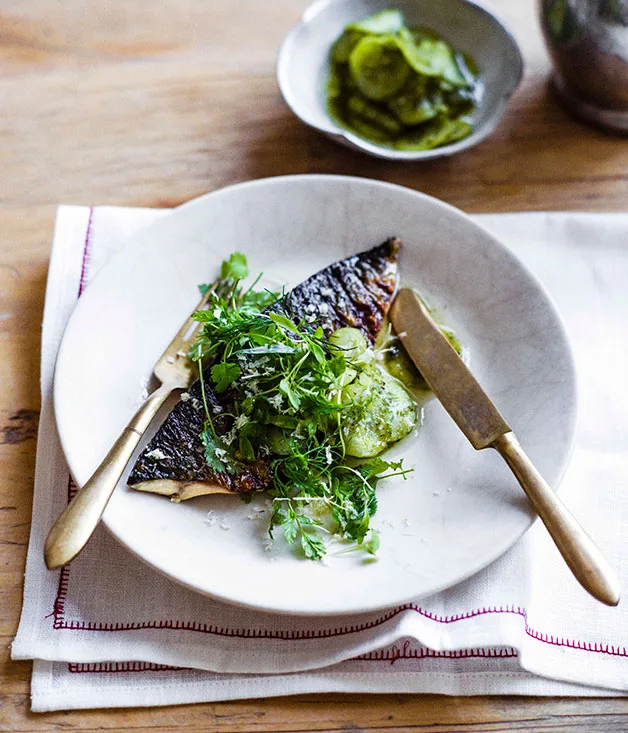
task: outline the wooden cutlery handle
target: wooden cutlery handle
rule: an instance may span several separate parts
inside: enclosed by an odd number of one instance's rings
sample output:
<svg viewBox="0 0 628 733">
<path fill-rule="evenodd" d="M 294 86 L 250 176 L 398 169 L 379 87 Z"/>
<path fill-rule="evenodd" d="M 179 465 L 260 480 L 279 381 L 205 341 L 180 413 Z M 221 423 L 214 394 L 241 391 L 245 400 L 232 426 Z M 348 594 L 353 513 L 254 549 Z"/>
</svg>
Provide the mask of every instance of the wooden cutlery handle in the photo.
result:
<svg viewBox="0 0 628 733">
<path fill-rule="evenodd" d="M 87 482 L 77 493 L 57 519 L 49 533 L 45 544 L 44 555 L 46 564 L 49 569 L 55 569 L 70 562 L 83 548 L 93 533 L 123 472 L 146 429 L 172 390 L 169 386 L 162 386 L 148 397 L 146 401 L 136 413 L 94 473 Z"/>
<path fill-rule="evenodd" d="M 600 551 L 542 477 L 523 450 L 513 432 L 508 432 L 496 439 L 492 445 L 505 460 L 522 487 L 551 536 L 565 561 L 580 584 L 594 597 L 607 605 L 614 606 L 618 604 L 620 595 L 620 586 L 616 575 Z"/>
</svg>

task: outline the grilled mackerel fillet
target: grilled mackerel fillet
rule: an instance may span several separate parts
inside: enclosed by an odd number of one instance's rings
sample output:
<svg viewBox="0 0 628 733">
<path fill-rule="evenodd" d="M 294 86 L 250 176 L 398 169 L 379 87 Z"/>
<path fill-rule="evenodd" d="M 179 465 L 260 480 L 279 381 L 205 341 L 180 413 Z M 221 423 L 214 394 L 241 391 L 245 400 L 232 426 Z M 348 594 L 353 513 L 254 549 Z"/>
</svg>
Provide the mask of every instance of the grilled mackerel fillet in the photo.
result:
<svg viewBox="0 0 628 733">
<path fill-rule="evenodd" d="M 371 344 L 375 341 L 397 286 L 399 239 L 390 239 L 379 246 L 332 264 L 306 280 L 284 296 L 272 309 L 290 313 L 296 324 L 303 319 L 321 325 L 327 337 L 340 327 L 348 326 L 360 329 Z M 128 484 L 133 488 L 169 496 L 176 500 L 184 500 L 200 495 L 216 493 L 243 493 L 264 489 L 271 481 L 268 462 L 262 461 L 250 464 L 245 471 L 235 474 L 214 472 L 206 463 L 200 435 L 203 430 L 206 418 L 199 379 L 181 398 L 139 457 L 128 478 Z M 216 431 L 221 434 L 231 430 L 232 420 L 225 414 L 229 406 L 223 406 L 212 388 L 210 368 L 204 372 L 206 398 Z"/>
</svg>

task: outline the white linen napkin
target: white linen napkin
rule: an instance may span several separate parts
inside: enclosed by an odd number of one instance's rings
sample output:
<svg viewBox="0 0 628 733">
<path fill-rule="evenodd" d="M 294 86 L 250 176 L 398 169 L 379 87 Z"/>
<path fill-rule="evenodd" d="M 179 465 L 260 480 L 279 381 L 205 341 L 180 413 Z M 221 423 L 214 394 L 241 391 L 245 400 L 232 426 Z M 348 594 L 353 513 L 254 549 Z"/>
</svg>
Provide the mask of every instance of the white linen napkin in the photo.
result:
<svg viewBox="0 0 628 733">
<path fill-rule="evenodd" d="M 85 551 L 68 568 L 52 573 L 45 569 L 42 553 L 46 533 L 67 500 L 71 485 L 56 431 L 52 406 L 53 367 L 64 327 L 78 296 L 101 266 L 135 231 L 169 212 L 145 209 L 65 207 L 59 209 L 48 280 L 42 340 L 42 408 L 39 432 L 33 516 L 20 625 L 12 647 L 13 659 L 35 659 L 32 682 L 32 710 L 170 704 L 316 692 L 431 692 L 453 694 L 615 695 L 628 690 L 628 621 L 622 606 L 611 610 L 594 601 L 577 585 L 538 521 L 512 550 L 484 571 L 453 589 L 405 606 L 355 617 L 315 618 L 281 616 L 227 606 L 187 590 L 141 563 L 100 527 Z M 575 355 L 579 381 L 579 424 L 572 460 L 560 489 L 561 496 L 611 560 L 626 587 L 628 563 L 624 531 L 628 521 L 628 214 L 522 213 L 473 217 L 512 249 L 548 289 L 563 317 Z"/>
</svg>

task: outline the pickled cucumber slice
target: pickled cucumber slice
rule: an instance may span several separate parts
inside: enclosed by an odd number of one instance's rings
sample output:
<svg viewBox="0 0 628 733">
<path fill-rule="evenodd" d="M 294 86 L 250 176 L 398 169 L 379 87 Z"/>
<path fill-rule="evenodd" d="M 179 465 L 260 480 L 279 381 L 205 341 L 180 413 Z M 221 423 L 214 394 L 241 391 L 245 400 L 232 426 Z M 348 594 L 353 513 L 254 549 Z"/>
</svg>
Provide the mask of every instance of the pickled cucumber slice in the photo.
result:
<svg viewBox="0 0 628 733">
<path fill-rule="evenodd" d="M 332 48 L 332 60 L 341 63 L 346 63 L 353 48 L 365 35 L 374 34 L 394 34 L 400 31 L 404 26 L 403 14 L 398 10 L 391 9 L 382 11 L 346 27 L 343 33 L 337 40 Z"/>
<path fill-rule="evenodd" d="M 395 143 L 395 147 L 400 150 L 416 151 L 432 149 L 447 143 L 452 143 L 469 135 L 473 128 L 466 121 L 451 119 L 441 115 L 410 133 L 399 138 Z"/>
<path fill-rule="evenodd" d="M 332 60 L 338 63 L 347 63 L 351 52 L 356 45 L 364 36 L 363 32 L 352 30 L 346 30 L 335 43 L 331 54 Z"/>
<path fill-rule="evenodd" d="M 362 370 L 353 382 L 343 389 L 342 402 L 346 406 L 343 430 L 346 454 L 354 457 L 363 458 L 376 456 L 393 443 L 408 435 L 414 427 L 418 418 L 418 407 L 400 382 L 381 370 L 376 365 L 368 365 Z"/>
<path fill-rule="evenodd" d="M 395 33 L 401 30 L 404 26 L 404 18 L 402 12 L 396 9 L 386 9 L 350 25 L 348 29 L 374 34 L 382 34 Z"/>
<path fill-rule="evenodd" d="M 389 134 L 380 128 L 367 122 L 362 118 L 357 115 L 348 113 L 346 119 L 346 124 L 348 128 L 362 137 L 368 140 L 388 146 L 390 146 L 392 138 Z"/>
<path fill-rule="evenodd" d="M 432 77 L 439 77 L 445 80 L 454 87 L 463 86 L 467 84 L 458 67 L 453 49 L 444 40 L 425 36 L 419 39 L 408 29 L 404 28 L 397 36 L 397 45 L 410 67 L 420 74 Z"/>
<path fill-rule="evenodd" d="M 477 68 L 473 60 L 462 52 L 453 48 L 435 32 L 423 27 L 409 28 L 405 26 L 401 11 L 389 9 L 348 25 L 332 47 L 330 57 L 331 65 L 327 88 L 328 112 L 338 124 L 381 146 L 410 151 L 426 150 L 446 145 L 467 136 L 472 130 L 471 123 L 465 116 L 472 112 L 481 94 L 481 86 L 477 79 Z"/>
<path fill-rule="evenodd" d="M 368 348 L 368 344 L 364 335 L 359 329 L 348 327 L 342 327 L 333 332 L 329 338 L 329 344 L 343 354 L 347 361 L 356 362 L 364 355 Z"/>
<path fill-rule="evenodd" d="M 402 126 L 398 120 L 392 115 L 357 95 L 353 95 L 348 99 L 347 106 L 350 112 L 364 121 L 390 135 L 396 134 L 402 132 Z"/>
<path fill-rule="evenodd" d="M 447 113 L 448 109 L 447 105 L 444 101 L 442 92 L 431 84 L 428 77 L 415 75 L 411 77 L 398 95 L 394 98 L 388 101 L 388 108 L 404 126 L 411 127 L 420 124 L 432 119 L 442 113 Z"/>
<path fill-rule="evenodd" d="M 338 353 L 342 354 L 348 363 L 345 370 L 342 375 L 340 383 L 343 387 L 353 381 L 364 364 L 372 362 L 374 358 L 373 352 L 370 348 L 363 333 L 358 329 L 350 327 L 342 327 L 334 332 L 329 339 L 330 345 L 336 348 Z"/>
<path fill-rule="evenodd" d="M 404 85 L 410 73 L 410 67 L 400 50 L 395 39 L 389 36 L 380 37 L 376 36 L 366 36 L 358 42 L 349 55 L 349 66 L 351 74 L 360 92 L 369 100 L 381 101 L 396 95 Z"/>
</svg>

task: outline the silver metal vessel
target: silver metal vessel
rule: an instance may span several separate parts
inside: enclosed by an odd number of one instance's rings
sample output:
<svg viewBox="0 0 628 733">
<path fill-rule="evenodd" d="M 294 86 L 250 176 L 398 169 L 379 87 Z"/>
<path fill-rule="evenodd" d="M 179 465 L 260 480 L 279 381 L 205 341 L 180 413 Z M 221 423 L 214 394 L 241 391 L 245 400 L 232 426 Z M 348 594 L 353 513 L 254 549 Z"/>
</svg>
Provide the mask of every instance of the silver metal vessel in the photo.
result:
<svg viewBox="0 0 628 733">
<path fill-rule="evenodd" d="M 546 43 L 554 64 L 556 88 L 568 106 L 579 116 L 590 122 L 614 131 L 628 133 L 628 0 L 537 0 L 541 24 Z"/>
</svg>

